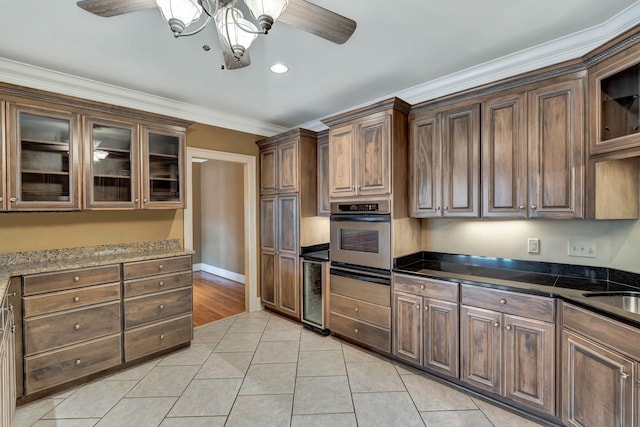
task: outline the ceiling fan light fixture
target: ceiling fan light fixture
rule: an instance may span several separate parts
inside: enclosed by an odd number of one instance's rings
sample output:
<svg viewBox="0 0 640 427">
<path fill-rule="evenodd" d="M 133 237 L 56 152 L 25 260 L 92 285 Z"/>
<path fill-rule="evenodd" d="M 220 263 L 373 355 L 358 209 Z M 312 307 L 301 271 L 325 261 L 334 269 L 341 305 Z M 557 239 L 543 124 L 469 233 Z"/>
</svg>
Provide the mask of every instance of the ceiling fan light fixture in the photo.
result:
<svg viewBox="0 0 640 427">
<path fill-rule="evenodd" d="M 156 3 L 161 13 L 163 18 L 169 25 L 175 36 L 178 37 L 184 30 L 188 26 L 199 19 L 202 13 L 202 7 L 197 0 L 156 0 Z"/>
<path fill-rule="evenodd" d="M 218 10 L 215 17 L 216 25 L 219 35 L 226 45 L 229 46 L 236 57 L 240 58 L 258 36 L 258 29 L 249 21 L 245 20 L 241 11 L 233 7 L 223 7 Z"/>
<path fill-rule="evenodd" d="M 276 20 L 279 18 L 286 8 L 288 4 L 288 0 L 243 0 L 255 19 L 258 21 L 265 33 L 269 31 Z"/>
</svg>

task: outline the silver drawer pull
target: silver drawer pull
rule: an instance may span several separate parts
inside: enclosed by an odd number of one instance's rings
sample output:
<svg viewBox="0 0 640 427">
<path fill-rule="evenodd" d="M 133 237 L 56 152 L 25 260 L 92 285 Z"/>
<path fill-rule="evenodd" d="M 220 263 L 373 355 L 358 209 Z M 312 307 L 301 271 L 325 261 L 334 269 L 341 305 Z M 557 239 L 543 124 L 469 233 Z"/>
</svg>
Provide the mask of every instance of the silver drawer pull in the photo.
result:
<svg viewBox="0 0 640 427">
<path fill-rule="evenodd" d="M 77 276 L 75 276 L 74 278 L 73 276 L 73 281 L 76 282 L 77 282 L 81 279 Z"/>
<path fill-rule="evenodd" d="M 499 303 L 504 305 L 507 304 L 507 300 L 503 298 L 504 299 L 500 299 Z"/>
<path fill-rule="evenodd" d="M 80 300 L 81 299 L 77 296 L 73 298 L 74 302 L 79 302 Z"/>
<path fill-rule="evenodd" d="M 161 304 L 159 307 L 160 310 L 163 310 L 165 308 L 164 304 Z"/>
<path fill-rule="evenodd" d="M 424 310 L 427 311 L 429 310 L 429 307 L 428 306 L 424 306 Z"/>
<path fill-rule="evenodd" d="M 13 197 L 11 198 L 10 199 L 11 202 L 16 202 L 17 200 L 17 198 Z"/>
<path fill-rule="evenodd" d="M 495 322 L 493 326 L 497 328 L 501 325 L 500 324 L 499 322 Z"/>
<path fill-rule="evenodd" d="M 423 290 L 425 289 L 425 285 L 420 285 L 420 289 Z"/>
<path fill-rule="evenodd" d="M 356 334 L 359 333 L 359 329 L 357 328 L 355 328 L 354 331 Z"/>
<path fill-rule="evenodd" d="M 511 331 L 512 327 L 511 325 L 506 325 L 505 328 L 507 331 Z"/>
<path fill-rule="evenodd" d="M 519 209 L 522 210 L 526 209 L 525 208 L 525 205 L 519 205 Z"/>
<path fill-rule="evenodd" d="M 355 312 L 358 312 L 359 310 L 358 306 L 357 308 L 356 306 L 354 309 Z"/>
<path fill-rule="evenodd" d="M 160 340 L 164 340 L 165 336 L 166 335 L 162 334 L 159 336 Z"/>
<path fill-rule="evenodd" d="M 537 209 L 537 205 L 533 204 L 529 207 L 533 210 Z"/>
<path fill-rule="evenodd" d="M 75 362 L 75 365 L 79 365 L 81 364 L 81 360 L 79 359 L 78 358 Z"/>
<path fill-rule="evenodd" d="M 165 265 L 161 264 L 159 266 L 158 264 L 158 269 L 161 270 L 165 267 L 163 266 Z"/>
<path fill-rule="evenodd" d="M 164 281 L 160 281 L 159 284 L 159 286 L 164 286 L 165 282 L 164 284 Z"/>
<path fill-rule="evenodd" d="M 621 378 L 625 380 L 628 379 L 629 375 L 627 373 L 623 372 L 621 372 Z"/>
<path fill-rule="evenodd" d="M 420 309 L 420 305 L 416 305 L 416 309 L 419 310 Z"/>
<path fill-rule="evenodd" d="M 75 324 L 74 328 L 75 330 L 79 330 L 80 329 L 80 325 L 79 324 Z"/>
</svg>

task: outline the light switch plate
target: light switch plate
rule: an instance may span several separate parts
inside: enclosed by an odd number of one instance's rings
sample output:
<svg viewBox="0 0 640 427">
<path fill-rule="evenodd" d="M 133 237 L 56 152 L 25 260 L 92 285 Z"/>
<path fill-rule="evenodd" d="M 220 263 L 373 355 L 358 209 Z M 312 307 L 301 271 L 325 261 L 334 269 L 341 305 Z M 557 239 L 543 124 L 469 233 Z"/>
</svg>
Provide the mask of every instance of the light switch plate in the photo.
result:
<svg viewBox="0 0 640 427">
<path fill-rule="evenodd" d="M 538 238 L 528 238 L 528 243 L 527 241 L 528 247 L 528 253 L 533 254 L 538 254 L 540 251 L 540 239 Z"/>
<path fill-rule="evenodd" d="M 568 256 L 581 257 L 597 258 L 597 243 L 595 242 L 572 240 L 568 240 Z"/>
</svg>

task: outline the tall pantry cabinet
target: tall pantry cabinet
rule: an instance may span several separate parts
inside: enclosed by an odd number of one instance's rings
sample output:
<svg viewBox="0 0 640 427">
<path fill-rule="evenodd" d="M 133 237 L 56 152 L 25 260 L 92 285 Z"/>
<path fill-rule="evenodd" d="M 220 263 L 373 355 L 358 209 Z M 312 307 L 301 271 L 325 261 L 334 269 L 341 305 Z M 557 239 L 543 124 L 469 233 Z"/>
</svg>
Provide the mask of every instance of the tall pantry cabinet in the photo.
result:
<svg viewBox="0 0 640 427">
<path fill-rule="evenodd" d="M 306 219 L 317 216 L 317 133 L 303 129 L 295 129 L 288 132 L 257 142 L 260 149 L 260 191 L 261 299 L 265 307 L 298 320 L 300 319 L 300 287 L 299 258 L 301 245 L 311 245 L 327 242 L 315 240 L 322 238 L 309 226 L 305 226 Z"/>
</svg>

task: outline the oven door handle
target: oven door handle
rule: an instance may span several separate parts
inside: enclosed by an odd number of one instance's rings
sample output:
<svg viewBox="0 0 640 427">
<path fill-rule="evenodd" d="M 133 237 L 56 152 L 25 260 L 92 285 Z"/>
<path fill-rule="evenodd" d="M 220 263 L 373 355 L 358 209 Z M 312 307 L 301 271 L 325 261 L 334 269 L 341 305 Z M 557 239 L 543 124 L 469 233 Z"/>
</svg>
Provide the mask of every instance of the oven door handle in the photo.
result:
<svg viewBox="0 0 640 427">
<path fill-rule="evenodd" d="M 362 215 L 355 214 L 351 215 L 330 215 L 330 222 L 355 222 L 378 223 L 390 223 L 390 215 L 386 214 L 378 215 Z"/>
<path fill-rule="evenodd" d="M 342 270 L 331 268 L 330 270 L 330 274 L 347 278 L 379 284 L 389 286 L 392 284 L 389 278 L 377 277 L 359 273 L 349 272 Z"/>
</svg>

